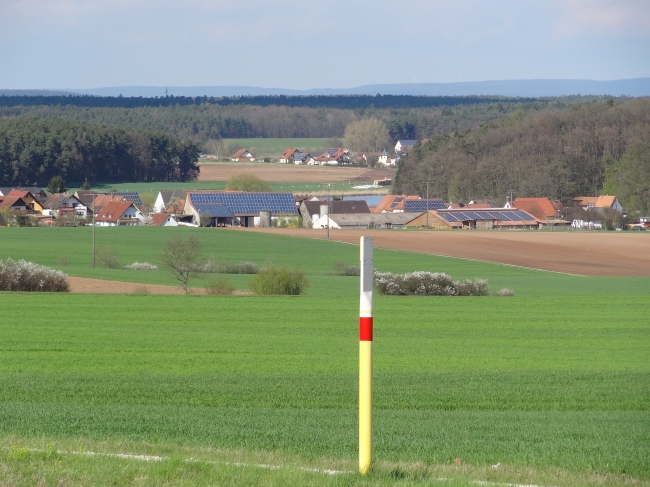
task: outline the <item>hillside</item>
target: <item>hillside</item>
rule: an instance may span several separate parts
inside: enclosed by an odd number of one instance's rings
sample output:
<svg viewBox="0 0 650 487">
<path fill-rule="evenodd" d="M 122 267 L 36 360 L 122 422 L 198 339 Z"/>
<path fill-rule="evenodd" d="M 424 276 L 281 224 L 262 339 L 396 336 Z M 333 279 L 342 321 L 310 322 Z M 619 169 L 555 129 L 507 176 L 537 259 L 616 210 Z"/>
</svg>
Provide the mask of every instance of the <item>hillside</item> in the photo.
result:
<svg viewBox="0 0 650 487">
<path fill-rule="evenodd" d="M 426 194 L 426 180 L 429 179 L 429 196 L 442 198 L 456 202 L 488 197 L 502 203 L 510 192 L 517 197 L 532 197 L 543 196 L 560 199 L 580 195 L 617 194 L 628 211 L 648 212 L 650 208 L 650 100 L 639 99 L 628 103 L 600 102 L 536 113 L 515 112 L 504 121 L 484 123 L 476 129 L 433 137 L 425 146 L 417 147 L 403 160 L 396 177 L 394 192 Z"/>
</svg>

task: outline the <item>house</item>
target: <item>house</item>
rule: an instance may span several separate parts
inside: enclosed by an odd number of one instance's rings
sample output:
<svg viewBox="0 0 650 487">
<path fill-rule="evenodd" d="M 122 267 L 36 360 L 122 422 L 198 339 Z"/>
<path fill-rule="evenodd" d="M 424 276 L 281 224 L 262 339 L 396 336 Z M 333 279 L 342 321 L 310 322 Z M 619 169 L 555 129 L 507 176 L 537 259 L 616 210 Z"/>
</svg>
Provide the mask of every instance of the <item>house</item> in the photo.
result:
<svg viewBox="0 0 650 487">
<path fill-rule="evenodd" d="M 161 213 L 165 212 L 167 208 L 169 208 L 170 204 L 181 199 L 185 199 L 186 193 L 185 191 L 160 191 L 155 201 L 153 209 L 155 213 Z"/>
<path fill-rule="evenodd" d="M 56 217 L 61 216 L 62 213 L 73 213 L 80 218 L 84 218 L 87 216 L 90 209 L 74 195 L 62 193 L 56 193 L 49 196 L 42 206 L 42 214 L 45 216 Z"/>
<path fill-rule="evenodd" d="M 92 200 L 89 206 L 91 211 L 96 215 L 110 202 L 122 202 L 126 201 L 124 197 L 115 195 L 105 194 L 97 194 Z"/>
<path fill-rule="evenodd" d="M 395 152 L 399 154 L 400 153 L 404 153 L 411 149 L 411 148 L 417 144 L 417 140 L 398 140 L 395 146 Z"/>
<path fill-rule="evenodd" d="M 15 190 L 24 191 L 28 191 L 36 199 L 42 204 L 46 200 L 48 196 L 46 192 L 40 187 L 32 186 L 34 187 L 21 187 L 15 186 L 13 187 L 0 187 L 0 196 L 8 196 L 11 191 Z"/>
<path fill-rule="evenodd" d="M 260 212 L 270 212 L 272 219 L 282 216 L 299 216 L 292 193 L 258 193 L 236 192 L 188 192 L 183 213 L 183 219 L 195 225 L 201 225 L 201 217 L 210 217 L 212 226 L 225 225 L 235 225 L 247 227 L 260 226 Z"/>
<path fill-rule="evenodd" d="M 463 209 L 444 209 L 432 210 L 420 214 L 411 221 L 407 222 L 407 226 L 423 227 L 428 226 L 435 229 L 518 229 L 539 229 L 540 221 L 528 213 L 522 210 L 497 208 L 491 209 Z"/>
<path fill-rule="evenodd" d="M 313 158 L 309 152 L 297 152 L 299 153 L 294 154 L 294 164 L 310 165 L 314 165 L 315 163 L 315 159 Z"/>
<path fill-rule="evenodd" d="M 585 210 L 589 210 L 604 211 L 610 209 L 614 210 L 620 214 L 623 214 L 623 209 L 615 196 L 607 195 L 602 195 L 598 197 L 587 197 L 581 196 L 573 198 L 572 201 L 575 205 Z"/>
<path fill-rule="evenodd" d="M 156 226 L 179 226 L 175 219 L 173 215 L 166 213 L 159 212 L 152 215 L 151 218 L 151 225 Z"/>
<path fill-rule="evenodd" d="M 329 202 L 329 210 L 330 214 L 369 214 L 370 210 L 365 200 L 335 200 Z M 300 208 L 300 213 L 304 221 L 310 220 L 314 222 L 319 218 L 328 213 L 328 202 L 317 200 L 315 201 L 303 201 Z"/>
<path fill-rule="evenodd" d="M 321 155 L 315 158 L 315 164 L 320 165 L 341 165 L 350 164 L 351 160 L 348 149 L 342 147 L 337 148 L 327 148 L 325 152 Z"/>
<path fill-rule="evenodd" d="M 296 148 L 287 148 L 280 156 L 278 159 L 279 164 L 280 163 L 292 163 L 294 162 L 294 158 L 296 154 L 300 153 L 300 151 Z"/>
<path fill-rule="evenodd" d="M 0 196 L 0 210 L 23 211 L 27 211 L 28 207 L 27 203 L 19 196 Z"/>
<path fill-rule="evenodd" d="M 26 203 L 27 207 L 27 211 L 40 214 L 43 212 L 43 207 L 41 201 L 35 197 L 32 193 L 26 190 L 19 190 L 15 189 L 9 192 L 8 196 L 17 196 L 21 198 Z"/>
<path fill-rule="evenodd" d="M 255 161 L 255 157 L 246 149 L 241 149 L 234 153 L 231 157 L 231 161 L 234 162 L 251 162 Z"/>
<path fill-rule="evenodd" d="M 91 190 L 77 190 L 74 195 L 77 198 L 88 207 L 92 209 L 94 204 L 100 209 L 109 201 L 131 201 L 139 210 L 143 208 L 143 203 L 140 198 L 139 194 L 136 192 L 99 192 Z M 111 198 L 100 198 L 100 196 L 107 196 Z"/>
<path fill-rule="evenodd" d="M 313 228 L 318 229 L 326 228 L 341 229 L 364 229 L 368 228 L 383 229 L 390 229 L 405 228 L 407 223 L 415 219 L 419 215 L 415 213 L 382 213 L 378 214 L 366 213 L 356 213 L 352 214 L 325 214 L 319 217 L 313 224 Z"/>
<path fill-rule="evenodd" d="M 98 226 L 133 226 L 141 224 L 145 220 L 143 216 L 131 201 L 110 201 L 99 211 L 95 217 L 95 224 Z"/>
<path fill-rule="evenodd" d="M 563 206 L 561 202 L 557 200 L 551 200 L 548 198 L 517 198 L 509 204 L 514 208 L 525 211 L 532 215 L 540 221 L 555 220 L 560 220 L 560 213 L 563 208 Z"/>
<path fill-rule="evenodd" d="M 372 213 L 383 213 L 404 212 L 404 205 L 405 201 L 410 200 L 416 200 L 421 199 L 416 195 L 386 195 L 376 206 Z"/>
</svg>

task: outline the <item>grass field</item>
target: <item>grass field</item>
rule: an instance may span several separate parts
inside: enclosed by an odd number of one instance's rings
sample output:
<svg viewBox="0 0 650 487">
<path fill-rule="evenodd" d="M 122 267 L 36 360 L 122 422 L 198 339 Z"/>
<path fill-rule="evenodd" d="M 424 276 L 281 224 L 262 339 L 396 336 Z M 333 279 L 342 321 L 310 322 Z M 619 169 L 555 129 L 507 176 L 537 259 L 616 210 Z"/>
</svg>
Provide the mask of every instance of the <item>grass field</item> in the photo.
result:
<svg viewBox="0 0 650 487">
<path fill-rule="evenodd" d="M 325 144 L 326 138 L 245 138 L 243 139 L 224 139 L 224 143 L 233 142 L 238 144 L 243 148 L 250 149 L 256 147 L 259 159 L 266 157 L 277 158 L 285 149 L 293 147 L 303 151 L 321 151 L 325 149 Z"/>
<path fill-rule="evenodd" d="M 312 285 L 306 297 L 0 294 L 0 447 L 0 470 L 8 485 L 32 485 L 46 476 L 54 486 L 64 478 L 71 485 L 419 485 L 430 484 L 469 485 L 476 480 L 551 485 L 648 485 L 650 474 L 650 371 L 649 278 L 584 278 L 471 261 L 376 249 L 375 262 L 377 269 L 402 272 L 416 269 L 446 271 L 456 278 L 486 277 L 494 289 L 505 286 L 515 289 L 517 298 L 461 298 L 375 297 L 375 473 L 365 480 L 350 472 L 331 476 L 298 467 L 355 470 L 358 279 L 328 275 L 335 260 L 351 264 L 358 260 L 358 246 L 248 232 L 141 227 L 96 229 L 98 245 L 111 244 L 123 263 L 145 260 L 154 263 L 166 236 L 191 232 L 200 237 L 206 256 L 263 263 L 267 259 L 306 269 Z M 165 272 L 90 269 L 90 229 L 4 229 L 0 229 L 0 257 L 25 258 L 56 267 L 61 255 L 67 254 L 69 274 L 171 284 Z M 74 455 L 72 450 L 170 456 L 160 462 Z M 276 471 L 258 464 L 282 466 Z M 244 289 L 246 277 L 236 283 Z"/>
<path fill-rule="evenodd" d="M 224 190 L 226 186 L 226 181 L 194 181 L 192 182 L 148 182 L 126 183 L 95 183 L 93 189 L 97 191 L 115 191 L 119 192 L 132 191 L 140 193 L 150 193 L 155 199 L 159 191 L 179 190 L 183 191 L 198 190 Z M 268 182 L 274 192 L 290 192 L 296 194 L 325 194 L 329 191 L 333 195 L 348 193 L 360 194 L 381 194 L 386 193 L 387 189 L 371 190 L 353 190 L 353 186 L 365 184 L 372 184 L 372 181 L 362 182 L 336 182 L 327 184 L 315 182 Z M 75 183 L 70 190 L 73 193 L 81 188 L 81 183 Z"/>
</svg>

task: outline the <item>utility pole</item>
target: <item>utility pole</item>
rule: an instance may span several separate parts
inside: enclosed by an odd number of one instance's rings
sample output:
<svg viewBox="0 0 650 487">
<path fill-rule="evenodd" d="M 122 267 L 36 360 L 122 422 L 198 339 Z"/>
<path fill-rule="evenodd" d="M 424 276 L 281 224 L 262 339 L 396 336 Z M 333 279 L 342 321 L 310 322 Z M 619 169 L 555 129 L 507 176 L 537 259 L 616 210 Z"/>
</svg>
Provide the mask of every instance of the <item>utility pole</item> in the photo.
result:
<svg viewBox="0 0 650 487">
<path fill-rule="evenodd" d="M 426 199 L 427 203 L 426 208 L 426 226 L 429 227 L 429 183 L 432 182 L 430 179 L 426 179 L 428 180 L 425 180 L 426 186 Z"/>
<path fill-rule="evenodd" d="M 97 195 L 95 192 L 93 195 L 93 203 L 92 212 L 93 216 L 92 220 L 93 224 L 92 237 L 92 267 L 95 268 L 95 214 L 95 200 Z"/>
</svg>

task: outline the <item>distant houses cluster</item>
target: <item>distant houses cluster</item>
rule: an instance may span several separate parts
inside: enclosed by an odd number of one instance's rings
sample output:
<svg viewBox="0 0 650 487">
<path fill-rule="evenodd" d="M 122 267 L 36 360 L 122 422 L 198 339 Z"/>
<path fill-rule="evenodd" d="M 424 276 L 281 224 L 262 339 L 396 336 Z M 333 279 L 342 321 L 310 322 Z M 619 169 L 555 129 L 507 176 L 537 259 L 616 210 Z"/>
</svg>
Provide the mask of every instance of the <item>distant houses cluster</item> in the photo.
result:
<svg viewBox="0 0 650 487">
<path fill-rule="evenodd" d="M 331 200 L 309 195 L 296 195 L 286 192 L 250 193 L 245 192 L 200 190 L 190 191 L 160 191 L 154 205 L 144 205 L 137 192 L 112 192 L 78 191 L 73 194 L 47 194 L 41 187 L 24 188 L 0 188 L 0 216 L 4 214 L 9 225 L 20 215 L 27 216 L 42 225 L 69 225 L 92 224 L 99 226 L 127 226 L 146 225 L 169 226 L 253 227 L 288 226 L 295 227 L 345 229 L 384 228 L 481 229 L 534 229 L 546 227 L 560 228 L 601 229 L 605 220 L 612 221 L 612 215 L 622 214 L 623 209 L 615 196 L 579 197 L 563 202 L 546 198 L 517 198 L 500 207 L 492 200 L 478 200 L 467 203 L 446 203 L 439 198 L 423 199 L 416 195 L 387 195 L 375 206 L 369 206 L 365 200 Z M 642 218 L 632 224 L 633 228 L 646 229 L 650 227 L 650 218 Z"/>
<path fill-rule="evenodd" d="M 294 147 L 286 148 L 283 152 L 271 159 L 275 162 L 283 164 L 310 165 L 331 165 L 368 164 L 386 167 L 397 166 L 401 158 L 419 142 L 416 140 L 398 140 L 394 148 L 386 149 L 380 152 L 352 152 L 344 147 L 327 148 L 321 151 L 302 151 Z M 240 149 L 229 157 L 230 162 L 255 162 L 257 158 L 247 149 Z M 420 143 L 427 143 L 426 139 Z"/>
</svg>

